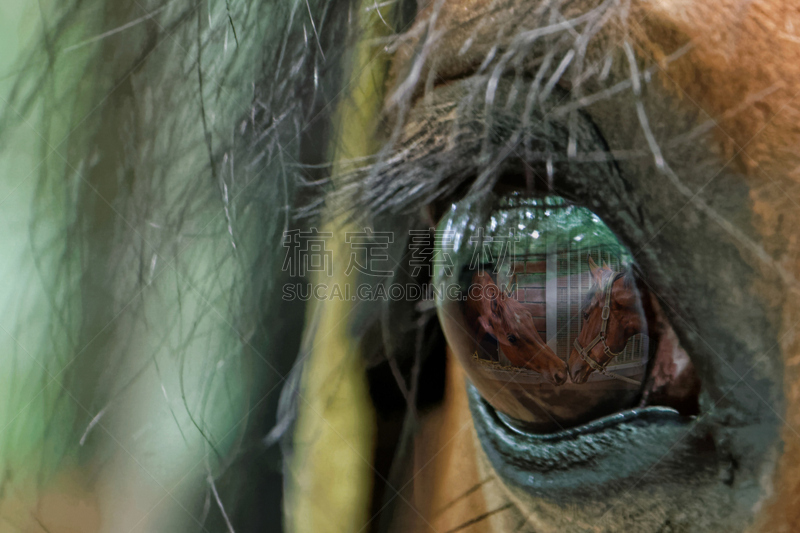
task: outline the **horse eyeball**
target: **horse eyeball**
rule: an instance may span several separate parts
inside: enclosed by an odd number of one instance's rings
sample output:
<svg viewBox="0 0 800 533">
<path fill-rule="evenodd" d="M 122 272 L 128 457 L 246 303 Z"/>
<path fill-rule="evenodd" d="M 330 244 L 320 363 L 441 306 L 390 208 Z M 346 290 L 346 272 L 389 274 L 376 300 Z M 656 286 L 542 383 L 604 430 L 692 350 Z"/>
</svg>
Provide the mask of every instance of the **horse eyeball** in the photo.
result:
<svg viewBox="0 0 800 533">
<path fill-rule="evenodd" d="M 638 405 L 646 395 L 648 379 L 656 350 L 654 308 L 644 286 L 634 278 L 632 254 L 596 214 L 556 196 L 534 198 L 514 194 L 500 197 L 467 198 L 454 206 L 438 226 L 434 266 L 438 316 L 451 350 L 474 385 L 495 408 L 528 429 L 546 432 L 573 426 Z M 497 318 L 493 332 L 485 330 L 487 307 Z M 635 302 L 634 307 L 615 305 L 616 299 Z M 642 325 L 636 328 L 620 328 L 621 323 Z M 503 306 L 497 306 L 496 295 L 503 294 Z M 450 263 L 437 262 L 437 258 L 449 258 Z M 624 313 L 637 313 L 636 317 L 618 316 Z M 532 320 L 520 319 L 527 313 Z"/>
</svg>

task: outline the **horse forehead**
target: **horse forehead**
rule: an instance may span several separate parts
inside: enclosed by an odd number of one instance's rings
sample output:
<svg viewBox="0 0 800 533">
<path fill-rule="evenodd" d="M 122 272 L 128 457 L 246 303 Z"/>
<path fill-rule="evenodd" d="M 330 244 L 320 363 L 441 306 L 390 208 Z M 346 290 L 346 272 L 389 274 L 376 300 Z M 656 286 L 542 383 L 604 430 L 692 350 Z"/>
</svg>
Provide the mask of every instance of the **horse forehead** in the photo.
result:
<svg viewBox="0 0 800 533">
<path fill-rule="evenodd" d="M 520 323 L 527 322 L 529 318 L 529 316 L 524 310 L 514 311 L 514 317 L 517 323 Z"/>
<path fill-rule="evenodd" d="M 621 277 L 614 283 L 613 287 L 612 300 L 621 305 L 628 306 L 633 306 L 640 305 L 641 300 L 641 296 L 638 289 L 633 282 L 629 282 L 625 277 Z"/>
<path fill-rule="evenodd" d="M 581 305 L 580 309 L 582 313 L 587 313 L 591 311 L 598 304 L 597 295 L 596 293 L 591 293 L 586 296 Z"/>
</svg>

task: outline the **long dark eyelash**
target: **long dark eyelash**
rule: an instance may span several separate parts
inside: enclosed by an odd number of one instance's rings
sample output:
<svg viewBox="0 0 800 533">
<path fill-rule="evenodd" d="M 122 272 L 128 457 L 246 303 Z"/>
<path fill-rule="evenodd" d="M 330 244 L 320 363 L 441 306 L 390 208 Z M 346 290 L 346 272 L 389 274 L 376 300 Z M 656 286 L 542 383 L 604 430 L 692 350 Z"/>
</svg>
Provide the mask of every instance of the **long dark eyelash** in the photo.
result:
<svg viewBox="0 0 800 533">
<path fill-rule="evenodd" d="M 540 111 L 534 111 L 534 117 L 524 130 L 520 108 L 507 109 L 496 107 L 489 110 L 493 120 L 487 121 L 486 110 L 482 102 L 473 97 L 486 88 L 487 77 L 463 82 L 433 94 L 432 103 L 411 114 L 410 120 L 416 133 L 403 140 L 396 151 L 384 154 L 373 164 L 342 176 L 342 188 L 334 193 L 348 198 L 349 204 L 374 216 L 386 213 L 406 213 L 425 205 L 452 199 L 457 194 L 482 194 L 494 189 L 501 177 L 511 174 L 523 175 L 526 171 L 541 176 L 547 175 L 549 166 L 556 175 L 571 171 L 584 174 L 596 180 L 604 174 L 616 174 L 615 166 L 607 162 L 583 164 L 563 157 L 570 139 L 567 124 L 559 117 L 547 117 Z M 582 152 L 604 150 L 605 144 L 588 121 L 580 121 L 575 134 Z M 511 82 L 501 80 L 497 91 L 504 95 L 511 89 Z"/>
<path fill-rule="evenodd" d="M 385 135 L 389 142 L 372 163 L 353 171 L 339 181 L 337 195 L 348 200 L 337 204 L 356 206 L 354 217 L 409 212 L 423 205 L 451 202 L 466 194 L 491 191 L 503 174 L 534 174 L 538 180 L 552 187 L 554 166 L 556 171 L 573 170 L 575 165 L 592 164 L 604 168 L 587 172 L 598 180 L 618 160 L 651 156 L 650 150 L 610 150 L 586 128 L 587 121 L 578 119 L 582 109 L 624 91 L 639 88 L 664 66 L 652 65 L 639 70 L 611 87 L 605 85 L 615 56 L 630 48 L 626 40 L 598 37 L 605 32 L 626 28 L 629 6 L 607 1 L 586 12 L 560 13 L 566 6 L 558 2 L 548 2 L 520 11 L 519 16 L 538 18 L 539 26 L 533 23 L 497 57 L 485 57 L 486 73 L 470 72 L 474 83 L 449 99 L 427 92 L 422 100 L 435 100 L 421 110 L 412 108 L 413 100 L 420 95 L 417 84 L 430 66 L 422 60 L 421 71 L 410 68 L 411 79 L 402 77 L 396 80 L 406 91 L 391 93 L 387 113 L 393 123 Z M 394 50 L 419 36 L 416 28 L 389 41 L 388 50 Z M 692 48 L 690 43 L 667 55 L 662 64 L 670 64 Z M 599 81 L 588 95 L 583 89 L 583 83 L 595 77 Z M 523 58 L 527 67 L 536 73 L 533 79 L 526 78 L 520 62 Z M 600 41 L 600 50 L 587 55 L 589 43 Z M 502 78 L 513 73 L 513 82 Z M 563 90 L 559 85 L 562 81 L 570 90 Z M 417 47 L 425 47 L 425 36 Z M 570 191 L 561 190 L 560 194 L 570 196 Z M 564 21 L 553 26 L 552 20 Z"/>
</svg>

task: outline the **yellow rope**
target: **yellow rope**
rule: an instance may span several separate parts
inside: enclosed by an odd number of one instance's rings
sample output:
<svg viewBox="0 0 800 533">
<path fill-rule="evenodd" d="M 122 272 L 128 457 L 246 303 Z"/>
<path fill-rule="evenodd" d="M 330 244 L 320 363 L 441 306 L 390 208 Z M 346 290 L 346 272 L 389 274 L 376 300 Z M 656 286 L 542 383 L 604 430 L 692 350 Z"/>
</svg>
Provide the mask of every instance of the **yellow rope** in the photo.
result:
<svg viewBox="0 0 800 533">
<path fill-rule="evenodd" d="M 290 466 L 286 497 L 287 530 L 296 533 L 358 532 L 367 522 L 371 497 L 374 429 L 374 413 L 369 399 L 362 360 L 356 339 L 351 336 L 349 325 L 352 319 L 353 301 L 334 300 L 310 302 L 305 324 L 318 324 L 311 336 L 309 359 L 303 375 L 294 453 Z M 388 30 L 382 19 L 391 20 L 389 10 L 367 12 L 365 8 L 376 4 L 366 0 L 359 11 L 361 36 L 348 62 L 352 69 L 348 93 L 338 107 L 336 117 L 337 131 L 334 137 L 334 181 L 348 166 L 348 160 L 373 154 L 378 148 L 375 130 L 383 99 L 388 56 L 380 49 L 368 44 L 371 39 L 386 35 Z M 350 249 L 344 242 L 345 231 L 361 231 L 330 215 L 320 230 L 334 233 L 327 246 L 332 252 L 333 278 L 322 272 L 311 281 L 344 287 L 348 282 L 355 293 L 355 278 L 344 274 L 350 255 Z"/>
</svg>

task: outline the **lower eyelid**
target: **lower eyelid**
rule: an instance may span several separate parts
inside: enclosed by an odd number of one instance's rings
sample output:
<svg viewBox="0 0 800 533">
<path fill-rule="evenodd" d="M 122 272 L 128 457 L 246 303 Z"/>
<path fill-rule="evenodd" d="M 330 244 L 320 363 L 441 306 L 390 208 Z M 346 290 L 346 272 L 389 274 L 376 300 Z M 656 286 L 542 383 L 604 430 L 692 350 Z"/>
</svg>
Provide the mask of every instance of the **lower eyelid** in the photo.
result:
<svg viewBox="0 0 800 533">
<path fill-rule="evenodd" d="M 488 404 L 471 384 L 467 383 L 469 401 L 476 431 L 483 448 L 494 468 L 503 479 L 522 488 L 530 494 L 570 499 L 582 497 L 587 491 L 600 490 L 608 484 L 637 475 L 643 475 L 669 455 L 685 455 L 688 449 L 695 449 L 692 438 L 686 438 L 696 425 L 694 417 L 684 417 L 671 408 L 655 407 L 626 411 L 597 420 L 586 425 L 547 435 L 529 433 L 513 426 Z"/>
</svg>

